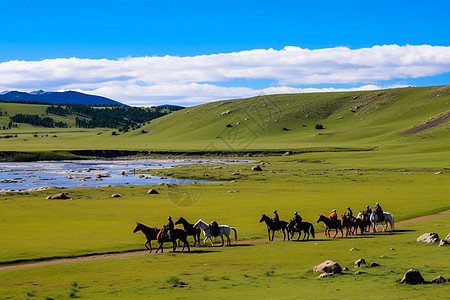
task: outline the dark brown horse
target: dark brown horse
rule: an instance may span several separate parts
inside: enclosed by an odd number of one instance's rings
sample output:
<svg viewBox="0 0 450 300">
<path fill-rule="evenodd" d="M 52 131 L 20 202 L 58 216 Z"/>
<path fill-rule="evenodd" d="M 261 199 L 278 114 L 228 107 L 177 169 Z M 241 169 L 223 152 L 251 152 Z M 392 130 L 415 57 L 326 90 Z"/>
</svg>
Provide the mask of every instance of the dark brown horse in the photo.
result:
<svg viewBox="0 0 450 300">
<path fill-rule="evenodd" d="M 141 223 L 136 223 L 136 225 L 133 231 L 133 233 L 137 233 L 135 232 L 140 231 L 146 236 L 147 241 L 144 245 L 146 248 L 150 250 L 150 254 L 152 252 L 151 243 L 152 240 L 156 240 L 157 239 L 157 235 L 160 230 L 158 228 L 154 227 L 149 227 Z"/>
<path fill-rule="evenodd" d="M 365 213 L 367 212 L 363 211 L 360 211 L 358 214 L 357 218 L 356 218 L 358 223 L 362 225 L 359 226 L 362 226 L 363 229 L 362 232 L 365 231 L 369 232 L 370 231 L 370 227 L 371 223 L 370 220 L 370 216 Z"/>
<path fill-rule="evenodd" d="M 288 223 L 285 221 L 279 221 L 278 224 L 275 224 L 272 219 L 270 219 L 267 215 L 263 214 L 262 215 L 262 216 L 259 222 L 261 222 L 260 223 L 264 221 L 266 223 L 268 232 L 269 240 L 269 241 L 273 241 L 275 231 L 276 231 L 282 230 L 284 237 L 283 241 L 284 240 L 286 239 L 286 232 L 285 234 L 286 227 Z M 272 238 L 270 237 L 270 233 L 272 230 Z M 288 234 L 288 236 L 288 241 L 290 238 Z"/>
<path fill-rule="evenodd" d="M 311 233 L 312 237 L 315 238 L 315 231 L 312 223 L 306 222 L 300 222 L 300 224 L 296 226 L 295 227 L 296 223 L 294 219 L 291 219 L 288 224 L 287 227 L 288 235 L 289 233 L 291 234 L 290 238 L 292 239 L 294 235 L 295 231 L 299 233 L 298 240 L 300 239 L 302 232 L 304 232 L 304 236 L 303 240 L 307 239 L 308 241 Z"/>
<path fill-rule="evenodd" d="M 329 237 L 331 237 L 329 232 L 331 228 L 334 228 L 336 231 L 336 233 L 333 238 L 335 238 L 338 232 L 338 228 L 341 232 L 341 237 L 343 237 L 342 225 L 341 224 L 340 220 L 338 220 L 335 222 L 331 222 L 331 220 L 327 217 L 321 214 L 320 214 L 318 220 L 317 218 L 317 223 L 322 222 L 320 221 L 324 222 L 325 226 L 325 235 Z"/>
<path fill-rule="evenodd" d="M 181 229 L 172 229 L 171 232 L 171 237 L 169 240 L 166 233 L 164 229 L 161 229 L 158 233 L 156 238 L 158 242 L 160 245 L 156 252 L 157 253 L 160 249 L 162 254 L 163 252 L 163 244 L 166 242 L 172 242 L 173 248 L 173 252 L 177 251 L 176 250 L 177 243 L 175 242 L 178 240 L 182 241 L 184 244 L 182 250 L 182 252 L 187 245 L 188 251 L 189 252 L 190 252 L 190 248 L 189 244 L 187 240 L 187 232 Z"/>
<path fill-rule="evenodd" d="M 346 229 L 346 237 L 350 235 L 353 235 L 355 230 L 356 230 L 356 219 L 353 217 L 348 216 L 350 215 L 345 214 L 340 216 L 342 217 L 342 222 L 342 224 L 341 222 L 342 227 Z"/>
<path fill-rule="evenodd" d="M 195 247 L 196 244 L 199 243 L 200 239 L 200 235 L 201 231 L 200 228 L 194 228 L 193 225 L 188 222 L 182 217 L 180 217 L 175 223 L 176 225 L 181 224 L 182 224 L 188 236 L 193 236 L 194 240 L 194 242 L 193 246 Z"/>
</svg>

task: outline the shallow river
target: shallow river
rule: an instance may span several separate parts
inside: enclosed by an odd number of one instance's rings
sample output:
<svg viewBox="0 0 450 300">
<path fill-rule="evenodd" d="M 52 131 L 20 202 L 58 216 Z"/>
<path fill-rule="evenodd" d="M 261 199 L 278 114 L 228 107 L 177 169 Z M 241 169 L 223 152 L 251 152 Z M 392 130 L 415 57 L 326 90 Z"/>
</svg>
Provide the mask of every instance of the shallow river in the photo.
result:
<svg viewBox="0 0 450 300">
<path fill-rule="evenodd" d="M 193 183 L 194 180 L 184 180 L 155 176 L 138 174 L 137 170 L 148 169 L 169 168 L 177 165 L 206 163 L 209 164 L 221 164 L 242 162 L 246 161 L 212 161 L 186 160 L 172 161 L 166 160 L 162 161 L 154 160 L 131 160 L 105 161 L 92 160 L 88 161 L 56 161 L 0 163 L 0 191 L 21 191 L 38 189 L 44 187 L 58 187 L 65 188 L 88 187 L 116 186 L 125 185 L 151 185 L 161 183 L 173 183 L 180 184 Z M 196 183 L 211 182 L 207 181 L 195 180 Z"/>
</svg>

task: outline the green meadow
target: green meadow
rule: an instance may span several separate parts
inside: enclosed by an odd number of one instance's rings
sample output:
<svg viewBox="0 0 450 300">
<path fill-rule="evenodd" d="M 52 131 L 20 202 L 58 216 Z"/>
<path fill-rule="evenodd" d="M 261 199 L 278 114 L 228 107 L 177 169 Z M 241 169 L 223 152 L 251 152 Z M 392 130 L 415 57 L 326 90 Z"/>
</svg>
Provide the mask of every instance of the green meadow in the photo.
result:
<svg viewBox="0 0 450 300">
<path fill-rule="evenodd" d="M 72 150 L 131 150 L 167 152 L 165 157 L 203 156 L 233 159 L 249 159 L 249 163 L 210 165 L 184 165 L 169 169 L 140 170 L 156 176 L 209 180 L 216 183 L 159 186 L 129 186 L 0 193 L 0 298 L 11 299 L 65 299 L 74 298 L 97 299 L 179 299 L 200 297 L 226 299 L 238 296 L 242 297 L 323 299 L 333 297 L 348 299 L 428 299 L 445 298 L 450 291 L 449 284 L 409 286 L 398 283 L 404 272 L 411 268 L 418 269 L 427 281 L 440 275 L 450 280 L 449 247 L 417 243 L 416 238 L 426 232 L 437 232 L 442 239 L 450 232 L 449 214 L 433 215 L 450 209 L 450 138 L 448 121 L 410 135 L 402 133 L 450 110 L 449 86 L 436 87 L 395 89 L 383 91 L 265 96 L 249 99 L 227 100 L 184 109 L 154 120 L 143 127 L 148 133 L 133 131 L 113 136 L 110 129 L 97 128 L 81 131 L 76 128 L 61 129 L 53 138 L 49 129 L 20 127 L 4 131 L 0 134 L 18 134 L 15 138 L 0 139 L 0 151 L 27 151 L 50 156 L 57 154 L 77 158 Z M 229 247 L 195 247 L 192 253 L 137 254 L 112 258 L 20 267 L 13 269 L 2 268 L 54 258 L 69 258 L 94 254 L 130 252 L 144 249 L 144 234 L 131 232 L 137 222 L 159 227 L 166 223 L 169 215 L 176 219 L 182 216 L 192 223 L 201 218 L 208 223 L 214 220 L 238 229 L 239 243 Z M 283 241 L 279 232 L 274 242 L 267 242 L 267 227 L 259 222 L 262 212 L 270 216 L 276 208 L 282 220 L 289 220 L 297 210 L 304 220 L 314 224 L 316 232 L 323 232 L 323 223 L 315 223 L 319 214 L 328 215 L 334 208 L 342 215 L 349 205 L 355 213 L 377 202 L 399 222 L 426 215 L 433 216 L 417 222 L 396 226 L 395 231 L 347 238 L 328 239 L 321 236 L 307 242 Z M 329 258 L 348 268 L 343 275 L 318 279 L 312 268 Z M 378 263 L 379 267 L 364 267 L 362 275 L 354 275 L 354 262 L 359 258 Z M 47 200 L 46 196 L 65 191 L 71 200 Z M 157 189 L 159 195 L 146 194 L 150 188 Z M 260 166 L 263 171 L 252 171 L 252 166 Z M 9 112 L 20 104 L 10 104 Z M 111 198 L 111 194 L 120 194 L 121 198 Z M 315 129 L 317 124 L 323 125 L 323 129 Z"/>
</svg>

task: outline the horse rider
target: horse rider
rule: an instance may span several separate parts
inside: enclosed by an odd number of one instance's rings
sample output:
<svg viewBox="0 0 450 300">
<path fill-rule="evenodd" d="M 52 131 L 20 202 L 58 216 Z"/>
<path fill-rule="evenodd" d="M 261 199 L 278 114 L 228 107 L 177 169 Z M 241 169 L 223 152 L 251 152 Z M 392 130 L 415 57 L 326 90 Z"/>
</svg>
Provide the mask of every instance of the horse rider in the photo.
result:
<svg viewBox="0 0 450 300">
<path fill-rule="evenodd" d="M 168 239 L 171 240 L 171 237 L 172 231 L 174 228 L 174 224 L 171 217 L 169 215 L 168 220 L 168 222 L 163 227 L 165 231 L 164 231 Z"/>
<path fill-rule="evenodd" d="M 384 220 L 384 214 L 382 209 L 380 205 L 378 204 L 380 203 L 376 203 L 376 205 L 374 209 L 374 210 L 376 213 L 377 215 L 378 213 L 379 220 L 382 221 Z"/>
<path fill-rule="evenodd" d="M 370 217 L 371 213 L 372 215 L 372 211 L 369 206 L 370 205 L 366 205 L 366 211 L 364 212 L 366 216 Z"/>
<path fill-rule="evenodd" d="M 346 211 L 347 216 L 350 216 L 348 217 L 353 218 L 353 213 L 350 207 L 347 207 L 347 213 Z"/>
<path fill-rule="evenodd" d="M 297 211 L 294 212 L 294 216 L 293 221 L 296 223 L 294 223 L 295 225 L 294 226 L 298 229 L 300 229 L 300 227 L 302 220 L 301 216 L 299 215 Z"/>
<path fill-rule="evenodd" d="M 333 209 L 331 214 L 329 215 L 330 223 L 332 224 L 336 224 L 337 222 L 337 216 L 336 209 Z"/>
<path fill-rule="evenodd" d="M 212 236 L 216 236 L 220 235 L 220 231 L 219 226 L 217 222 L 218 221 L 212 221 L 210 225 L 210 232 Z"/>
<path fill-rule="evenodd" d="M 273 211 L 274 214 L 272 218 L 272 220 L 275 226 L 278 226 L 279 222 L 279 218 L 278 214 L 276 210 Z"/>
</svg>

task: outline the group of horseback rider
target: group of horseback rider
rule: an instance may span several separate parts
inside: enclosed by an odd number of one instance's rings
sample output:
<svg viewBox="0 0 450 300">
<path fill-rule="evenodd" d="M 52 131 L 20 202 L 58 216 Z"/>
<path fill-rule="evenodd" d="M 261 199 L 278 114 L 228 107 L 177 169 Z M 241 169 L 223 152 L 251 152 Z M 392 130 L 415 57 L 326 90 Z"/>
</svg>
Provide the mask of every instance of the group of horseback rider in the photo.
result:
<svg viewBox="0 0 450 300">
<path fill-rule="evenodd" d="M 368 206 L 370 205 L 366 205 L 366 210 L 364 211 L 364 215 L 368 218 L 369 218 L 373 211 L 374 212 L 378 215 L 378 220 L 382 221 L 384 220 L 384 216 L 383 211 L 379 203 L 376 203 L 376 205 L 372 212 L 372 209 Z M 329 218 L 331 222 L 337 222 L 337 216 L 336 209 L 333 209 L 331 214 L 330 214 Z M 353 213 L 350 207 L 347 207 L 347 212 L 346 210 L 345 215 L 351 218 L 354 218 Z"/>
<path fill-rule="evenodd" d="M 172 219 L 170 215 L 168 218 L 168 222 L 164 225 L 163 226 L 163 232 L 166 236 L 168 240 L 171 240 L 172 239 L 171 235 L 174 228 L 174 224 Z M 218 223 L 216 221 L 212 221 L 210 225 L 210 231 L 212 236 L 216 236 L 220 235 L 220 231 Z"/>
<path fill-rule="evenodd" d="M 375 203 L 377 204 L 373 210 L 378 216 L 379 221 L 380 220 L 384 220 L 384 216 L 383 211 L 379 203 Z M 290 220 L 295 222 L 295 228 L 298 229 L 298 227 L 302 221 L 302 219 L 300 215 L 295 210 L 293 219 Z M 336 211 L 336 209 L 333 209 L 331 214 L 329 216 L 330 221 L 333 222 L 338 222 L 338 217 Z M 276 210 L 273 211 L 274 214 L 272 218 L 273 223 L 277 226 L 279 223 L 279 218 L 278 214 Z M 369 206 L 370 205 L 366 205 L 366 209 L 364 212 L 368 219 L 372 213 L 372 210 Z M 354 218 L 353 213 L 350 207 L 347 207 L 347 212 L 346 210 L 345 215 L 349 216 L 350 218 Z"/>
</svg>

